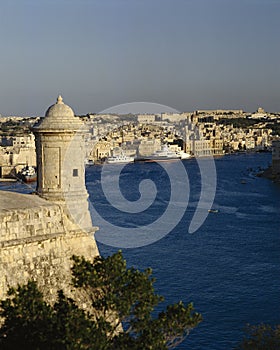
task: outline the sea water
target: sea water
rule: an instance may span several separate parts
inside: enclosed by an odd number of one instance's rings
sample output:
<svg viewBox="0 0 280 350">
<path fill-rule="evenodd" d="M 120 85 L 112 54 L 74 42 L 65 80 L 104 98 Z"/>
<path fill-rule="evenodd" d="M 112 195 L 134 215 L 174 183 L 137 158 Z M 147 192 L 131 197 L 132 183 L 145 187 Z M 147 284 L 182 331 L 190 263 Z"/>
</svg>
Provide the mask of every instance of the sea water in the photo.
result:
<svg viewBox="0 0 280 350">
<path fill-rule="evenodd" d="M 136 248 L 122 250 L 128 266 L 134 266 L 142 270 L 151 266 L 156 280 L 155 291 L 165 297 L 165 302 L 159 306 L 159 310 L 172 303 L 182 300 L 187 303 L 192 301 L 196 310 L 202 314 L 203 321 L 177 349 L 203 349 L 224 350 L 233 349 L 242 338 L 244 327 L 249 324 L 269 323 L 273 325 L 280 322 L 280 186 L 267 179 L 255 176 L 271 162 L 271 154 L 241 154 L 226 156 L 215 159 L 217 175 L 217 184 L 214 201 L 212 208 L 218 212 L 210 213 L 202 226 L 193 234 L 188 233 L 189 225 L 199 200 L 202 186 L 199 168 L 195 159 L 183 161 L 188 175 L 190 196 L 184 216 L 174 229 L 161 239 L 152 244 Z M 171 190 L 168 175 L 160 165 L 155 163 L 143 163 L 141 164 L 129 164 L 123 168 L 118 180 L 124 199 L 134 201 L 139 200 L 139 184 L 142 179 L 150 178 L 157 184 L 157 195 L 151 208 L 139 213 L 126 213 L 112 207 L 104 195 L 102 185 L 106 178 L 101 179 L 102 167 L 91 167 L 87 169 L 86 179 L 91 202 L 100 215 L 115 225 L 131 227 L 132 233 L 135 227 L 148 225 L 152 221 L 164 216 Z M 98 242 L 100 253 L 106 256 L 115 252 L 120 248 L 106 245 Z M 107 181 L 117 180 L 108 175 Z"/>
</svg>

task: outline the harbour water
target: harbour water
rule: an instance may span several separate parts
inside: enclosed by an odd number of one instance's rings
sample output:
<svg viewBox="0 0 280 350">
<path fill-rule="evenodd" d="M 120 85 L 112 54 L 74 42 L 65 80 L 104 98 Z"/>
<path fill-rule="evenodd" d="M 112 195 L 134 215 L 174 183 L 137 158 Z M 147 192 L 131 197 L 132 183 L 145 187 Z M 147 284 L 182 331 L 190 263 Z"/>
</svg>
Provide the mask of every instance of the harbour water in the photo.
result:
<svg viewBox="0 0 280 350">
<path fill-rule="evenodd" d="M 280 324 L 280 278 L 280 186 L 267 179 L 256 177 L 255 173 L 264 168 L 271 162 L 271 154 L 241 154 L 222 157 L 215 160 L 217 172 L 217 188 L 213 207 L 219 212 L 209 214 L 206 220 L 197 232 L 189 235 L 188 227 L 196 206 L 201 188 L 199 170 L 195 160 L 184 160 L 190 183 L 190 194 L 189 205 L 180 223 L 166 236 L 153 244 L 133 249 L 121 249 L 128 264 L 143 270 L 147 267 L 151 267 L 157 280 L 155 284 L 156 291 L 165 297 L 165 301 L 160 307 L 181 300 L 194 303 L 195 309 L 203 314 L 203 321 L 177 349 L 205 350 L 224 350 L 233 349 L 242 338 L 244 325 L 261 323 Z M 149 177 L 158 184 L 158 193 L 154 206 L 140 214 L 129 214 L 113 209 L 104 197 L 100 179 L 101 167 L 92 167 L 87 169 L 87 180 L 91 201 L 102 216 L 117 225 L 133 228 L 151 221 L 164 213 L 170 193 L 167 176 L 157 163 L 128 164 L 123 170 L 120 177 L 120 186 L 124 196 L 132 201 L 138 199 L 138 186 L 141 179 Z M 100 252 L 106 256 L 115 252 L 119 249 L 99 243 Z"/>
<path fill-rule="evenodd" d="M 195 309 L 203 315 L 203 321 L 177 349 L 224 350 L 233 349 L 242 337 L 244 325 L 249 324 L 267 323 L 280 324 L 280 305 L 279 301 L 280 291 L 280 186 L 269 180 L 254 176 L 262 168 L 266 168 L 271 161 L 271 153 L 230 155 L 215 159 L 217 174 L 217 185 L 213 208 L 218 211 L 209 214 L 203 225 L 193 234 L 188 234 L 188 228 L 198 202 L 201 190 L 201 180 L 196 160 L 187 160 L 183 162 L 188 174 L 190 197 L 183 217 L 173 230 L 155 243 L 136 248 L 122 249 L 127 264 L 142 270 L 151 266 L 156 280 L 155 291 L 165 297 L 165 302 L 159 305 L 159 310 L 171 303 L 181 300 L 194 303 Z M 131 202 L 139 199 L 139 184 L 141 180 L 150 178 L 157 185 L 157 195 L 152 205 L 141 213 L 128 213 L 112 207 L 104 195 L 101 182 L 114 180 L 110 174 L 101 181 L 102 166 L 91 166 L 86 169 L 86 181 L 91 203 L 100 216 L 117 226 L 133 229 L 140 226 L 148 225 L 159 217 L 163 217 L 171 194 L 170 180 L 166 172 L 158 163 L 139 163 L 125 165 L 118 179 L 123 196 Z M 0 183 L 0 189 L 29 193 L 33 188 L 17 184 Z M 120 248 L 98 243 L 101 254 L 106 256 L 115 252 Z M 183 205 L 179 200 L 177 204 L 178 209 Z"/>
</svg>

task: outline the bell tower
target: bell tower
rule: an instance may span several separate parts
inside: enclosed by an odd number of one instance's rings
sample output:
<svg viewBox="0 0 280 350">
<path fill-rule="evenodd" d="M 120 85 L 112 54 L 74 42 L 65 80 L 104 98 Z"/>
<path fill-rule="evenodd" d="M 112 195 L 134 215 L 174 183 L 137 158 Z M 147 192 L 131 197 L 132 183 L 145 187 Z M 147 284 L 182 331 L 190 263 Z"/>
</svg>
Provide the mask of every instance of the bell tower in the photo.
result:
<svg viewBox="0 0 280 350">
<path fill-rule="evenodd" d="M 50 106 L 46 112 L 45 117 L 40 120 L 38 124 L 33 127 L 33 131 L 35 135 L 37 163 L 37 193 L 42 197 L 53 202 L 64 205 L 72 218 L 82 229 L 90 229 L 92 226 L 88 205 L 88 195 L 85 184 L 85 167 L 84 163 L 85 155 L 84 128 L 84 124 L 79 118 L 75 116 L 73 111 L 68 105 L 64 104 L 62 97 L 59 95 L 56 103 Z"/>
</svg>

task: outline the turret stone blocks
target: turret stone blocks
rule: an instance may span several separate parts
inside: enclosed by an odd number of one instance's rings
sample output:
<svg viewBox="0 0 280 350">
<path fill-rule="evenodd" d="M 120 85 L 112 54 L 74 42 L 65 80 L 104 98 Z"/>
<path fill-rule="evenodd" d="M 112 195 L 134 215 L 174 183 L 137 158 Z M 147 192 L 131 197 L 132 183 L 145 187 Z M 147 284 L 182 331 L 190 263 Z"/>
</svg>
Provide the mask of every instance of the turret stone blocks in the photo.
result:
<svg viewBox="0 0 280 350">
<path fill-rule="evenodd" d="M 85 185 L 84 154 L 83 124 L 74 114 L 71 108 L 63 103 L 61 96 L 59 96 L 56 103 L 47 110 L 46 115 L 33 129 L 36 139 L 37 173 L 37 195 L 25 195 L 16 193 L 0 191 L 0 299 L 4 298 L 9 287 L 13 287 L 25 283 L 31 279 L 36 281 L 49 302 L 55 300 L 57 290 L 63 289 L 66 295 L 74 297 L 82 307 L 85 301 L 77 294 L 73 294 L 71 289 L 71 277 L 72 255 L 81 255 L 88 259 L 93 259 L 99 252 L 93 235 L 97 228 L 92 226 L 88 205 L 88 195 Z"/>
</svg>

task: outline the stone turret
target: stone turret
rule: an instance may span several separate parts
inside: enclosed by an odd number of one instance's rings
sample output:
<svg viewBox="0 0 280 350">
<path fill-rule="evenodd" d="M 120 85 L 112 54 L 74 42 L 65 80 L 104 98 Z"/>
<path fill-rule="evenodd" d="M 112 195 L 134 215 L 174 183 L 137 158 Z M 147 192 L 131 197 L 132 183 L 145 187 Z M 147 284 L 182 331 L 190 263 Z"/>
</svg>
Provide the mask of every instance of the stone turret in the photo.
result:
<svg viewBox="0 0 280 350">
<path fill-rule="evenodd" d="M 84 170 L 84 142 L 83 123 L 75 116 L 71 108 L 63 103 L 61 96 L 59 96 L 56 103 L 47 110 L 46 115 L 33 129 L 36 136 L 38 177 L 37 189 L 39 196 L 0 191 L 0 300 L 6 297 L 9 287 L 15 287 L 19 284 L 26 284 L 29 279 L 35 280 L 47 300 L 53 303 L 56 299 L 58 290 L 64 290 L 67 296 L 75 299 L 79 306 L 85 306 L 85 297 L 77 292 L 73 293 L 71 285 L 71 269 L 72 263 L 71 256 L 76 255 L 83 256 L 87 259 L 92 259 L 99 254 L 95 239 L 93 234 L 97 228 L 92 226 L 87 202 L 88 196 L 85 185 Z"/>
<path fill-rule="evenodd" d="M 88 208 L 88 194 L 85 185 L 85 167 L 84 162 L 85 156 L 84 125 L 78 117 L 75 117 L 73 110 L 63 102 L 62 97 L 58 95 L 57 102 L 48 108 L 45 115 L 33 129 L 36 141 L 37 157 L 37 167 L 38 171 L 37 180 L 37 193 L 42 197 L 55 203 L 64 205 L 76 223 L 85 230 L 89 230 L 92 225 Z"/>
</svg>

